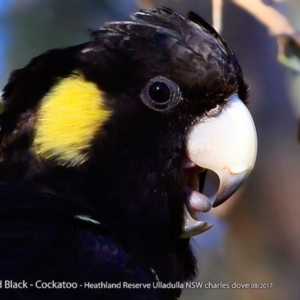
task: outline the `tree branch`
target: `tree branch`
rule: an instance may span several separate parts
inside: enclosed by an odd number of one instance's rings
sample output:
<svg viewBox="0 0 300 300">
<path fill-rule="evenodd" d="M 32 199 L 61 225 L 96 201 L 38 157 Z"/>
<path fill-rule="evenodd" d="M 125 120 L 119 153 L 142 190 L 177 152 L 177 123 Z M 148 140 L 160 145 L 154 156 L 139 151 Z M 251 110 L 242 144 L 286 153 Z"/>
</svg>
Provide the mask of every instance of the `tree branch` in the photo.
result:
<svg viewBox="0 0 300 300">
<path fill-rule="evenodd" d="M 279 35 L 283 34 L 288 35 L 292 35 L 297 31 L 286 18 L 272 7 L 265 4 L 260 0 L 232 0 L 234 3 L 250 13 L 269 29 L 269 30 L 272 35 Z"/>
<path fill-rule="evenodd" d="M 222 28 L 222 14 L 223 0 L 212 0 L 212 19 L 213 27 L 219 32 L 221 32 Z"/>
</svg>

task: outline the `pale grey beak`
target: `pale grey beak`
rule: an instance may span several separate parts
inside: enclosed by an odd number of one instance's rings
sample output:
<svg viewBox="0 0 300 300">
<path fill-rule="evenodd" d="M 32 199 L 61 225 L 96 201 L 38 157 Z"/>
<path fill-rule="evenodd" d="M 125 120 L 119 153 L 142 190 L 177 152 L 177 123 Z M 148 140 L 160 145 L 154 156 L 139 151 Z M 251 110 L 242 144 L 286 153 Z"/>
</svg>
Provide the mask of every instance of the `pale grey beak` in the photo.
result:
<svg viewBox="0 0 300 300">
<path fill-rule="evenodd" d="M 220 180 L 219 188 L 216 194 L 208 199 L 203 195 L 197 192 L 192 193 L 194 202 L 198 201 L 197 205 L 200 207 L 202 202 L 207 201 L 214 207 L 218 206 L 227 199 L 237 190 L 247 177 L 253 168 L 255 163 L 257 151 L 257 137 L 254 122 L 248 110 L 243 102 L 239 99 L 237 95 L 232 95 L 224 106 L 218 109 L 214 109 L 208 113 L 208 115 L 192 126 L 188 133 L 186 151 L 188 157 L 192 163 L 202 168 L 211 170 L 217 174 Z M 193 234 L 200 231 L 200 227 L 204 227 L 201 221 L 195 219 L 195 205 L 189 199 L 185 213 L 185 223 L 183 237 L 195 235 Z M 193 212 L 192 217 L 189 212 Z"/>
<path fill-rule="evenodd" d="M 220 182 L 219 190 L 215 196 L 210 199 L 213 207 L 218 206 L 232 195 L 240 186 L 247 177 L 253 168 L 255 163 L 257 151 L 257 137 L 254 122 L 247 108 L 237 95 L 233 95 L 223 107 L 221 111 L 215 116 L 208 117 L 193 126 L 188 134 L 187 145 L 187 155 L 192 162 L 203 168 L 211 170 L 219 176 Z"/>
</svg>

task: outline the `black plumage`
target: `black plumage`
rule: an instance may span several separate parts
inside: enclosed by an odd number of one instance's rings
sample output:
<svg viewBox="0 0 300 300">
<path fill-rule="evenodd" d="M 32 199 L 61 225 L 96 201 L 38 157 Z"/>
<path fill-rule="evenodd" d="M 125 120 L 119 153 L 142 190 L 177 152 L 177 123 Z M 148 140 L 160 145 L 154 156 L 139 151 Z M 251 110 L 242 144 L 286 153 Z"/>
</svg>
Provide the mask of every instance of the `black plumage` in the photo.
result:
<svg viewBox="0 0 300 300">
<path fill-rule="evenodd" d="M 244 101 L 247 93 L 241 70 L 233 53 L 227 44 L 207 23 L 194 13 L 189 13 L 189 21 L 166 7 L 135 13 L 132 21 L 107 23 L 98 29 L 91 32 L 92 40 L 84 44 L 68 48 L 51 50 L 33 59 L 26 67 L 13 72 L 3 94 L 5 109 L 0 118 L 1 125 L 0 172 L 0 279 L 23 280 L 34 283 L 38 280 L 75 282 L 79 285 L 85 282 L 110 282 L 151 283 L 152 289 L 96 289 L 80 287 L 76 289 L 0 289 L 7 299 L 39 299 L 43 296 L 52 299 L 173 299 L 180 295 L 180 288 L 170 289 L 155 289 L 152 285 L 156 281 L 178 283 L 194 278 L 196 273 L 195 260 L 190 248 L 188 239 L 180 239 L 183 223 L 183 206 L 186 201 L 185 181 L 181 166 L 185 156 L 186 133 L 192 124 L 217 105 L 223 105 L 228 97 L 237 92 Z M 102 93 L 105 105 L 112 114 L 97 130 L 88 148 L 81 151 L 88 158 L 80 165 L 64 164 L 55 157 L 47 158 L 37 155 L 33 146 L 42 98 L 62 79 L 73 74 L 75 78 L 79 72 L 87 82 L 93 82 Z M 152 80 L 164 83 L 165 77 L 169 87 L 174 84 L 171 103 L 152 103 L 149 99 L 147 84 Z"/>
</svg>

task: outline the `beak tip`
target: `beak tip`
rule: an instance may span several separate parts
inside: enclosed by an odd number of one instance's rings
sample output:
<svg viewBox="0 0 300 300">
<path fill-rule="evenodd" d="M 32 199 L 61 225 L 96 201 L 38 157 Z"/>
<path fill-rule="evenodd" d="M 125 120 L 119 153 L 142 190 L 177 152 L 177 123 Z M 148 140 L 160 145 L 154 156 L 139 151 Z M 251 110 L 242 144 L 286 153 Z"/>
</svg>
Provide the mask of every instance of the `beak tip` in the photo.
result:
<svg viewBox="0 0 300 300">
<path fill-rule="evenodd" d="M 249 172 L 248 170 L 234 176 L 234 177 L 230 176 L 226 177 L 226 176 L 220 179 L 220 187 L 215 199 L 213 202 L 212 207 L 214 208 L 222 204 L 223 203 L 235 193 L 240 187 L 249 175 L 250 171 Z"/>
</svg>

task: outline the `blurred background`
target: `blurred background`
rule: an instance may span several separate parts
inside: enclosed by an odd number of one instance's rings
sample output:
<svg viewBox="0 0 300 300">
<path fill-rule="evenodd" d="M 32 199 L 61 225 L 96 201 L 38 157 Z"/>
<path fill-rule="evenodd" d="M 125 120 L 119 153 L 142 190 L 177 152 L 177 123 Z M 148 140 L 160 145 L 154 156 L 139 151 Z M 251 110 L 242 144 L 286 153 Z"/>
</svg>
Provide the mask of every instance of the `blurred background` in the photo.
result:
<svg viewBox="0 0 300 300">
<path fill-rule="evenodd" d="M 199 274 L 197 281 L 213 284 L 209 288 L 188 289 L 183 292 L 182 300 L 197 299 L 208 300 L 253 300 L 300 299 L 299 279 L 300 273 L 300 145 L 297 139 L 300 110 L 300 84 L 299 73 L 290 71 L 277 61 L 277 39 L 254 17 L 229 0 L 223 2 L 223 25 L 222 34 L 234 50 L 243 69 L 245 77 L 251 88 L 249 107 L 257 127 L 259 148 L 256 166 L 243 189 L 232 199 L 210 213 L 200 216 L 215 225 L 211 230 L 193 239 L 194 250 L 199 260 Z M 212 4 L 210 0 L 173 0 L 151 1 L 115 0 L 0 0 L 0 86 L 4 86 L 11 71 L 24 66 L 31 58 L 51 48 L 68 46 L 84 42 L 88 39 L 87 28 L 97 28 L 106 21 L 124 20 L 141 7 L 150 7 L 154 5 L 162 5 L 170 7 L 185 15 L 191 9 L 210 22 L 212 21 Z M 300 28 L 300 4 L 297 0 L 281 2 L 268 0 L 264 2 L 286 16 L 293 25 Z M 266 288 L 226 288 L 212 288 L 220 283 L 264 283 Z"/>
</svg>

